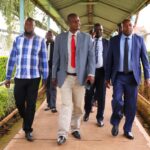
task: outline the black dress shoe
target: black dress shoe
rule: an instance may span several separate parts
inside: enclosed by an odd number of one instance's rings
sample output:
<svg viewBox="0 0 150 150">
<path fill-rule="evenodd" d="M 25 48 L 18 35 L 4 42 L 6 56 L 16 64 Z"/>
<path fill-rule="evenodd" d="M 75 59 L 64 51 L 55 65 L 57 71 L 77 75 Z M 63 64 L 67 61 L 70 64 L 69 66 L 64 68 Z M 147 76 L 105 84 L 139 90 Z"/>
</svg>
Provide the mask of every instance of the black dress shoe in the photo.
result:
<svg viewBox="0 0 150 150">
<path fill-rule="evenodd" d="M 52 113 L 56 113 L 57 112 L 56 108 L 52 108 L 51 111 Z"/>
<path fill-rule="evenodd" d="M 83 117 L 83 121 L 88 121 L 89 119 L 89 115 L 85 113 L 85 115 Z"/>
<path fill-rule="evenodd" d="M 48 111 L 50 110 L 50 107 L 48 107 L 43 110 Z"/>
<path fill-rule="evenodd" d="M 99 127 L 103 127 L 104 125 L 104 124 L 103 120 L 97 120 L 97 124 Z"/>
<path fill-rule="evenodd" d="M 25 133 L 25 137 L 28 141 L 32 142 L 33 141 L 33 137 L 31 132 L 27 132 Z"/>
<path fill-rule="evenodd" d="M 81 137 L 79 131 L 76 131 L 72 132 L 72 134 L 75 138 L 80 139 L 81 139 Z"/>
<path fill-rule="evenodd" d="M 115 124 L 112 128 L 111 132 L 113 136 L 117 136 L 119 132 L 118 126 L 116 125 Z"/>
<path fill-rule="evenodd" d="M 59 136 L 57 140 L 57 144 L 60 145 L 64 144 L 66 142 L 66 138 L 63 136 Z"/>
<path fill-rule="evenodd" d="M 129 139 L 134 139 L 134 137 L 132 133 L 133 132 L 124 132 L 124 136 Z"/>
</svg>

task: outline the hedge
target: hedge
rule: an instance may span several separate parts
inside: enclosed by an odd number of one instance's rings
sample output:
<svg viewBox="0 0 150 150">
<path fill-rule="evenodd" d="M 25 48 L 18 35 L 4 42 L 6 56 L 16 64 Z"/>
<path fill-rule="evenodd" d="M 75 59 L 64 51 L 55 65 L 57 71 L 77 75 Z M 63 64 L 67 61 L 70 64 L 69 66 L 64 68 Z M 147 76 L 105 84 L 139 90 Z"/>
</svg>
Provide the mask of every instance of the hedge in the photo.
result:
<svg viewBox="0 0 150 150">
<path fill-rule="evenodd" d="M 147 52 L 149 57 L 149 63 L 150 61 L 150 50 Z"/>
<path fill-rule="evenodd" d="M 4 81 L 5 79 L 6 73 L 6 69 L 7 61 L 8 57 L 2 56 L 0 56 L 0 82 Z"/>
<path fill-rule="evenodd" d="M 16 108 L 15 103 L 14 97 L 13 94 L 13 85 L 10 85 L 12 86 L 8 89 L 3 86 L 0 86 L 0 120 L 4 118 L 2 117 L 4 117 L 8 114 L 15 108 Z"/>
<path fill-rule="evenodd" d="M 0 82 L 4 81 L 6 76 L 6 69 L 8 57 L 4 56 L 0 56 L 0 74 L 1 72 L 0 77 Z M 12 78 L 14 76 L 15 72 L 15 66 L 12 74 Z"/>
</svg>

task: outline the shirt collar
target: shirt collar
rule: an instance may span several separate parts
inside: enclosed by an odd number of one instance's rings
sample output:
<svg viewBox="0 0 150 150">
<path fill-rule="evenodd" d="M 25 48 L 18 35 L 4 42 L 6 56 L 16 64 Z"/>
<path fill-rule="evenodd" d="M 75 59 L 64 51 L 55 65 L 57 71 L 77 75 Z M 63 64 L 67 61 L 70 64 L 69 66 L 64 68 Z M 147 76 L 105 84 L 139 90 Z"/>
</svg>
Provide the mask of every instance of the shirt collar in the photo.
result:
<svg viewBox="0 0 150 150">
<path fill-rule="evenodd" d="M 24 33 L 22 34 L 24 38 L 28 39 L 32 39 L 36 36 L 35 32 L 31 38 L 28 38 L 27 35 L 26 37 Z"/>
<path fill-rule="evenodd" d="M 132 34 L 131 34 L 128 36 L 127 36 L 122 33 L 122 38 L 125 38 L 123 39 L 127 38 L 131 39 L 132 38 Z"/>
<path fill-rule="evenodd" d="M 102 41 L 102 37 L 99 37 L 98 40 Z M 95 42 L 97 38 L 94 38 Z"/>
<path fill-rule="evenodd" d="M 80 31 L 79 30 L 77 31 L 73 34 L 73 33 L 69 31 L 69 36 L 75 35 L 76 37 L 77 35 Z"/>
</svg>

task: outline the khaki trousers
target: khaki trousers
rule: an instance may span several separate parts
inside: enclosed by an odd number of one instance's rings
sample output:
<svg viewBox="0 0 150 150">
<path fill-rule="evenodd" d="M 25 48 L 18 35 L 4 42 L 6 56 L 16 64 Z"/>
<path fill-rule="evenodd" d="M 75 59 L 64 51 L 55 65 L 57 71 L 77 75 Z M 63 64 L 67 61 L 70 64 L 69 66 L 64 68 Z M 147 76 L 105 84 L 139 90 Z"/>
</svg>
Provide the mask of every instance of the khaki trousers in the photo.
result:
<svg viewBox="0 0 150 150">
<path fill-rule="evenodd" d="M 80 126 L 81 118 L 83 114 L 84 103 L 84 99 L 85 91 L 84 86 L 82 86 L 80 85 L 78 80 L 76 76 L 74 76 L 68 75 L 65 80 L 64 84 L 63 85 L 60 89 L 61 95 L 62 104 L 61 105 L 61 109 L 59 115 L 58 125 L 59 129 L 58 130 L 58 136 L 64 136 L 67 138 L 70 127 L 71 127 L 71 132 L 78 131 L 80 130 Z"/>
</svg>

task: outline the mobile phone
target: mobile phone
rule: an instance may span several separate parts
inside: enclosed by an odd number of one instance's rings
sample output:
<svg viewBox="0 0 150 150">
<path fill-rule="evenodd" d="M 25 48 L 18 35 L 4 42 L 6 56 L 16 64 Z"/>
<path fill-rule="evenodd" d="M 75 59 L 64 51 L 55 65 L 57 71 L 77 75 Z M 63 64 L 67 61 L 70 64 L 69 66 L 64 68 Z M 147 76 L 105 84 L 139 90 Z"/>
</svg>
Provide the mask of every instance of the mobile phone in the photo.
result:
<svg viewBox="0 0 150 150">
<path fill-rule="evenodd" d="M 88 79 L 87 82 L 85 84 L 85 88 L 88 90 L 92 89 L 91 88 L 91 83 Z"/>
</svg>

